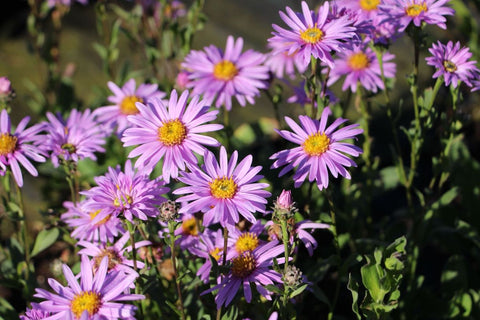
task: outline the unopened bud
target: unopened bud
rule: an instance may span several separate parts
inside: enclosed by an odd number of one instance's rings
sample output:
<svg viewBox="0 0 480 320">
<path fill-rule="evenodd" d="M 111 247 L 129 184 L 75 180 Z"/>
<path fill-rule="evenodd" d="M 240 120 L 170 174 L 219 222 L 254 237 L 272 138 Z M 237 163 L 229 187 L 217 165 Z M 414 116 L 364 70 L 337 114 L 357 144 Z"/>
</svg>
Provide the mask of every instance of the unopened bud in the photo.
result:
<svg viewBox="0 0 480 320">
<path fill-rule="evenodd" d="M 0 77 L 0 96 L 6 96 L 10 95 L 11 92 L 12 94 L 12 89 L 10 80 L 6 77 Z"/>
</svg>

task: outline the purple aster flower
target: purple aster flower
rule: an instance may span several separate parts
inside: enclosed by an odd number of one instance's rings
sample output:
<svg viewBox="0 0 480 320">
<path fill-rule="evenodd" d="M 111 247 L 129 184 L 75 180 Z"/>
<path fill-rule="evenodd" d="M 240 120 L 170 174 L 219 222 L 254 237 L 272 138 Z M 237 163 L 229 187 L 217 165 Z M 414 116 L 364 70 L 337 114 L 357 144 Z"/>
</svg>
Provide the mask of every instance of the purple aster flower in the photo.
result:
<svg viewBox="0 0 480 320">
<path fill-rule="evenodd" d="M 37 288 L 34 296 L 38 298 L 47 299 L 39 304 L 40 308 L 53 314 L 49 319 L 79 319 L 86 310 L 90 318 L 102 316 L 105 319 L 113 320 L 122 319 L 134 319 L 136 307 L 132 305 L 124 304 L 124 301 L 140 300 L 146 298 L 142 295 L 125 293 L 134 282 L 138 274 L 134 273 L 130 274 L 114 271 L 108 272 L 108 258 L 104 257 L 94 275 L 91 263 L 87 256 L 82 255 L 81 264 L 81 271 L 76 277 L 68 266 L 63 265 L 63 272 L 68 285 L 65 287 L 52 278 L 48 279 L 49 284 L 56 293 L 51 293 L 43 289 Z"/>
<path fill-rule="evenodd" d="M 61 5 L 69 7 L 72 5 L 73 0 L 47 0 L 47 5 L 50 9 L 51 8 L 57 5 Z M 88 0 L 74 0 L 84 5 L 88 4 Z"/>
<path fill-rule="evenodd" d="M 377 92 L 377 89 L 384 89 L 384 84 L 381 77 L 381 69 L 375 52 L 365 44 L 352 44 L 352 47 L 343 51 L 338 53 L 338 57 L 334 61 L 334 66 L 330 71 L 327 83 L 329 86 L 336 82 L 341 76 L 346 75 L 342 88 L 345 92 L 349 87 L 351 91 L 356 92 L 358 83 L 368 91 Z M 385 78 L 395 78 L 396 67 L 395 63 L 390 62 L 395 56 L 387 52 L 382 55 L 383 65 L 383 69 Z"/>
<path fill-rule="evenodd" d="M 123 214 L 127 220 L 132 221 L 134 216 L 142 220 L 146 220 L 150 217 L 154 217 L 158 215 L 158 210 L 157 206 L 167 200 L 162 196 L 170 190 L 164 186 L 164 182 L 160 179 L 151 180 L 144 172 L 138 172 L 132 168 L 131 160 L 127 160 L 125 164 L 125 170 L 123 173 L 118 165 L 115 169 L 109 167 L 106 175 L 93 178 L 98 186 L 89 189 L 91 190 L 80 192 L 92 200 L 85 204 L 87 209 L 94 211 L 99 210 L 117 215 Z"/>
<path fill-rule="evenodd" d="M 32 302 L 31 304 L 31 308 L 27 308 L 25 314 L 26 315 L 20 315 L 20 320 L 39 320 L 44 319 L 50 316 L 50 312 L 45 311 L 41 309 L 40 308 L 39 304 Z"/>
<path fill-rule="evenodd" d="M 361 16 L 363 20 L 371 20 L 379 14 L 380 12 L 379 6 L 382 4 L 382 0 L 336 0 L 335 4 L 339 7 L 342 7 L 357 13 Z"/>
<path fill-rule="evenodd" d="M 174 234 L 181 237 L 175 241 L 180 247 L 183 251 L 189 249 L 197 244 L 199 240 L 200 233 L 198 229 L 198 223 L 197 218 L 193 215 L 187 213 L 182 215 L 182 222 L 179 227 L 175 230 Z"/>
<path fill-rule="evenodd" d="M 455 89 L 460 81 L 465 82 L 468 86 L 473 87 L 472 81 L 477 77 L 480 71 L 476 66 L 476 61 L 468 61 L 473 56 L 468 47 L 460 48 L 460 42 L 456 42 L 455 46 L 451 40 L 445 45 L 438 41 L 436 45 L 434 42 L 429 50 L 432 56 L 426 58 L 427 64 L 433 66 L 437 69 L 432 77 L 437 78 L 443 75 L 445 85 L 449 87 L 450 83 Z"/>
<path fill-rule="evenodd" d="M 227 39 L 225 52 L 218 48 L 212 45 L 204 48 L 204 51 L 198 51 L 194 50 L 189 53 L 181 67 L 190 73 L 188 87 L 193 88 L 193 94 L 203 94 L 204 99 L 210 104 L 214 101 L 216 107 L 225 106 L 228 111 L 232 106 L 232 97 L 235 97 L 241 106 L 245 106 L 247 102 L 253 105 L 254 101 L 254 97 L 259 95 L 259 89 L 264 89 L 268 87 L 267 81 L 269 77 L 268 68 L 262 65 L 266 56 L 253 50 L 248 50 L 242 53 L 243 45 L 243 39 L 239 37 L 236 41 L 231 35 Z"/>
<path fill-rule="evenodd" d="M 44 123 L 45 127 L 44 129 L 47 133 L 41 149 L 49 153 L 54 166 L 58 167 L 60 160 L 71 161 L 77 162 L 82 159 L 89 158 L 96 161 L 95 152 L 105 152 L 102 146 L 105 142 L 105 135 L 98 123 L 95 121 L 94 116 L 88 108 L 83 113 L 73 109 L 66 121 L 58 113 L 56 117 L 51 113 L 47 113 L 47 117 L 49 121 Z"/>
<path fill-rule="evenodd" d="M 291 84 L 287 84 L 292 88 L 294 95 L 293 95 L 287 99 L 287 103 L 296 103 L 302 106 L 308 105 L 312 105 L 312 97 L 308 96 L 305 87 L 305 80 L 303 80 L 296 86 L 292 86 Z M 334 104 L 340 100 L 335 96 L 333 92 L 327 88 L 325 93 L 320 91 L 320 96 L 323 100 L 327 96 L 329 102 Z M 314 101 L 314 107 L 317 108 L 317 101 Z M 323 89 L 323 82 L 321 86 Z"/>
<path fill-rule="evenodd" d="M 262 224 L 261 220 L 257 220 L 247 231 L 241 231 L 237 229 L 230 230 L 228 240 L 228 245 L 229 249 L 227 253 L 227 259 L 231 259 L 244 253 L 248 251 L 252 251 L 266 242 L 258 238 L 265 229 L 263 224 Z"/>
<path fill-rule="evenodd" d="M 212 266 L 210 256 L 212 256 L 217 262 L 220 266 L 223 262 L 223 249 L 224 243 L 223 234 L 221 229 L 214 231 L 209 230 L 211 229 L 205 229 L 204 233 L 200 235 L 200 241 L 198 241 L 196 246 L 189 248 L 189 252 L 199 257 L 206 259 L 205 263 L 198 269 L 197 274 L 204 283 L 206 283 L 209 281 L 210 273 Z"/>
<path fill-rule="evenodd" d="M 140 156 L 135 163 L 135 167 L 140 168 L 149 173 L 159 161 L 164 157 L 162 175 L 164 180 L 169 183 L 171 178 L 178 178 L 178 170 L 185 170 L 185 163 L 196 164 L 198 160 L 193 152 L 202 155 L 205 149 L 204 145 L 209 146 L 220 146 L 219 142 L 214 138 L 199 134 L 220 130 L 224 126 L 217 124 L 206 124 L 206 122 L 215 120 L 219 110 L 210 111 L 204 100 L 199 100 L 199 96 L 193 96 L 187 107 L 187 100 L 190 92 L 186 91 L 178 98 L 177 92 L 173 89 L 167 107 L 162 101 L 157 100 L 147 106 L 140 103 L 136 104 L 140 114 L 129 116 L 128 120 L 138 127 L 127 129 L 124 133 L 122 140 L 125 146 L 141 145 L 130 151 L 129 158 Z"/>
<path fill-rule="evenodd" d="M 112 242 L 117 235 L 125 232 L 121 221 L 114 212 L 103 211 L 99 209 L 94 211 L 87 210 L 85 203 L 92 200 L 84 200 L 76 205 L 71 202 L 65 202 L 64 206 L 68 211 L 61 216 L 61 219 L 70 227 L 74 229 L 71 234 L 71 237 L 81 241 L 84 240 L 91 242 L 99 242 L 103 243 Z"/>
<path fill-rule="evenodd" d="M 403 32 L 411 22 L 417 27 L 421 26 L 422 22 L 429 24 L 436 25 L 443 29 L 446 29 L 446 20 L 445 16 L 450 15 L 454 15 L 454 10 L 446 6 L 446 3 L 450 0 L 385 0 L 385 4 L 380 6 L 381 10 L 385 12 L 387 16 L 386 21 L 390 21 L 393 20 L 399 22 L 399 31 Z"/>
<path fill-rule="evenodd" d="M 267 56 L 265 63 L 265 65 L 269 67 L 271 71 L 275 76 L 279 78 L 283 78 L 284 74 L 292 79 L 296 78 L 295 69 L 300 73 L 306 72 L 307 66 L 303 62 L 302 56 L 295 53 L 291 54 L 288 53 L 289 45 L 279 41 L 272 41 L 267 44 L 273 50 Z M 283 47 L 285 51 L 281 51 L 281 47 Z"/>
<path fill-rule="evenodd" d="M 203 223 L 205 227 L 218 222 L 224 227 L 232 229 L 239 220 L 239 214 L 252 223 L 256 222 L 253 212 L 265 212 L 266 198 L 270 196 L 270 192 L 263 190 L 269 184 L 256 182 L 264 177 L 258 174 L 262 168 L 261 166 L 251 167 L 253 157 L 249 155 L 237 164 L 238 152 L 234 151 L 229 161 L 226 150 L 222 145 L 220 152 L 220 159 L 218 163 L 213 153 L 207 150 L 204 156 L 204 165 L 200 168 L 196 166 L 189 166 L 190 172 L 183 172 L 179 180 L 189 186 L 178 188 L 172 193 L 183 196 L 176 201 L 181 202 L 188 202 L 178 212 L 183 213 L 200 211 L 205 213 Z"/>
<path fill-rule="evenodd" d="M 329 183 L 329 170 L 335 178 L 340 175 L 350 180 L 350 175 L 344 167 L 356 166 L 355 162 L 346 156 L 344 153 L 355 157 L 362 153 L 362 150 L 356 146 L 342 141 L 346 139 L 350 139 L 363 132 L 363 129 L 358 128 L 359 124 L 353 124 L 337 130 L 338 126 L 347 121 L 347 119 L 340 118 L 336 120 L 330 126 L 326 127 L 328 118 L 331 112 L 327 106 L 323 111 L 320 120 L 311 119 L 307 116 L 299 116 L 302 127 L 297 124 L 289 117 L 285 117 L 287 124 L 292 128 L 293 132 L 283 130 L 277 131 L 283 138 L 300 145 L 292 149 L 283 150 L 274 154 L 269 158 L 276 160 L 270 168 L 278 168 L 285 165 L 278 176 L 282 176 L 294 168 L 299 167 L 293 177 L 295 183 L 295 187 L 299 187 L 309 175 L 309 182 L 316 181 L 317 185 L 320 190 L 327 187 Z"/>
<path fill-rule="evenodd" d="M 95 110 L 94 113 L 100 123 L 113 128 L 116 127 L 116 133 L 120 136 L 129 125 L 127 118 L 128 115 L 138 114 L 139 112 L 136 106 L 136 102 L 140 102 L 146 104 L 155 100 L 164 98 L 166 94 L 158 90 L 158 84 L 140 84 L 137 89 L 135 79 L 129 79 L 121 88 L 112 82 L 108 82 L 108 86 L 114 95 L 108 97 L 109 102 L 113 103 L 113 105 L 104 106 Z"/>
<path fill-rule="evenodd" d="M 282 283 L 281 275 L 277 272 L 271 269 L 275 257 L 284 252 L 284 245 L 278 245 L 278 241 L 273 241 L 258 247 L 252 251 L 247 251 L 240 255 L 232 259 L 231 263 L 230 272 L 223 277 L 219 284 L 203 292 L 202 295 L 219 289 L 215 299 L 218 309 L 223 305 L 228 306 L 237 293 L 241 285 L 243 286 L 244 295 L 247 302 L 250 303 L 252 296 L 250 285 L 255 284 L 258 292 L 267 299 L 271 300 L 270 292 L 262 286 L 278 283 Z"/>
<path fill-rule="evenodd" d="M 30 117 L 23 118 L 18 125 L 12 134 L 10 117 L 5 109 L 1 111 L 0 120 L 0 171 L 5 171 L 8 166 L 11 170 L 14 178 L 19 187 L 23 187 L 23 177 L 20 167 L 20 163 L 32 176 L 37 176 L 38 172 L 37 171 L 28 158 L 38 162 L 44 162 L 45 159 L 41 150 L 33 143 L 39 140 L 38 134 L 43 128 L 43 126 L 38 124 L 34 125 L 27 129 L 26 128 L 29 121 Z"/>
<path fill-rule="evenodd" d="M 97 270 L 104 257 L 108 257 L 108 271 L 114 270 L 118 271 L 122 271 L 126 273 L 134 273 L 134 264 L 133 260 L 130 260 L 125 257 L 126 252 L 132 252 L 132 246 L 130 245 L 124 248 L 130 237 L 130 235 L 127 231 L 114 245 L 99 245 L 86 241 L 81 241 L 76 244 L 79 246 L 85 247 L 79 251 L 78 254 L 84 254 L 93 258 L 91 262 L 94 270 Z M 139 241 L 135 243 L 135 249 L 150 245 L 151 245 L 151 241 Z M 142 269 L 145 264 L 137 260 L 136 265 L 137 269 Z"/>
<path fill-rule="evenodd" d="M 280 51 L 284 52 L 287 45 L 289 55 L 297 54 L 301 56 L 303 61 L 304 66 L 308 66 L 311 60 L 311 56 L 331 66 L 333 65 L 333 60 L 330 52 L 342 50 L 344 40 L 348 40 L 355 36 L 356 29 L 346 15 L 327 21 L 329 14 L 329 1 L 326 2 L 319 8 L 317 13 L 310 10 L 306 2 L 302 1 L 302 14 L 296 13 L 288 7 L 286 7 L 287 14 L 280 12 L 281 19 L 292 29 L 287 30 L 276 25 L 272 25 L 276 32 L 271 33 L 275 36 L 269 39 L 270 42 L 282 42 L 286 46 L 280 46 Z"/>
</svg>

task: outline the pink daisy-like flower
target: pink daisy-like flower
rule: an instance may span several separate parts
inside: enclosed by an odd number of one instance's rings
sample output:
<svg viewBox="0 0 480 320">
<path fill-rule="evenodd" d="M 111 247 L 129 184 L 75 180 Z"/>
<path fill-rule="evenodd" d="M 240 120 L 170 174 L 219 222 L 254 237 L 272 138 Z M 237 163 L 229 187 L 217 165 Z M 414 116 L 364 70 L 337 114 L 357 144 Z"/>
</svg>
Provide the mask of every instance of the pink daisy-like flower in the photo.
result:
<svg viewBox="0 0 480 320">
<path fill-rule="evenodd" d="M 248 251 L 252 251 L 266 242 L 258 238 L 265 229 L 263 224 L 262 224 L 261 220 L 257 220 L 247 231 L 241 231 L 237 229 L 233 229 L 228 235 L 228 246 L 227 259 L 231 259 L 236 256 L 240 255 Z"/>
<path fill-rule="evenodd" d="M 271 269 L 273 263 L 273 259 L 284 251 L 284 245 L 278 245 L 278 241 L 273 241 L 258 247 L 252 251 L 247 251 L 231 260 L 231 265 L 230 272 L 224 276 L 219 284 L 203 292 L 202 295 L 219 289 L 215 299 L 218 309 L 223 305 L 228 306 L 236 295 L 240 286 L 243 286 L 244 295 L 247 302 L 250 303 L 252 296 L 250 285 L 255 284 L 258 292 L 267 299 L 271 300 L 270 292 L 262 286 L 278 283 L 282 283 L 281 275 L 277 272 Z"/>
<path fill-rule="evenodd" d="M 214 231 L 209 230 L 211 229 L 205 229 L 204 233 L 200 237 L 200 241 L 198 241 L 196 246 L 189 248 L 189 252 L 195 255 L 206 259 L 205 263 L 198 269 L 197 274 L 204 283 L 206 283 L 209 281 L 210 273 L 212 266 L 210 259 L 210 256 L 212 256 L 220 266 L 223 262 L 223 249 L 224 243 L 223 234 L 221 229 Z"/>
<path fill-rule="evenodd" d="M 117 235 L 125 232 L 121 221 L 114 212 L 102 211 L 100 209 L 93 211 L 87 209 L 85 203 L 91 200 L 84 200 L 76 205 L 71 202 L 66 202 L 62 205 L 69 211 L 61 215 L 61 219 L 70 227 L 74 229 L 71 234 L 71 237 L 81 241 L 84 240 L 91 242 L 99 242 L 103 243 L 112 242 Z"/>
<path fill-rule="evenodd" d="M 109 167 L 108 172 L 103 176 L 93 178 L 98 186 L 89 189 L 91 190 L 80 192 L 92 200 L 85 203 L 86 209 L 93 211 L 99 210 L 117 215 L 123 214 L 127 220 L 132 221 L 134 216 L 142 220 L 146 220 L 150 217 L 154 217 L 158 215 L 158 211 L 157 206 L 167 200 L 162 196 L 170 190 L 164 186 L 165 182 L 160 179 L 151 180 L 144 172 L 134 170 L 129 159 L 125 164 L 125 170 L 123 173 L 118 165 L 116 169 Z"/>
<path fill-rule="evenodd" d="M 336 0 L 336 5 L 358 13 L 362 18 L 362 19 L 366 19 L 371 20 L 379 14 L 380 12 L 379 6 L 382 4 L 382 0 Z"/>
<path fill-rule="evenodd" d="M 26 315 L 20 315 L 20 320 L 39 320 L 44 319 L 50 316 L 50 312 L 45 311 L 41 309 L 40 308 L 39 304 L 32 302 L 31 304 L 31 308 L 27 308 L 25 314 Z"/>
<path fill-rule="evenodd" d="M 293 132 L 285 130 L 277 131 L 283 138 L 300 145 L 292 149 L 283 150 L 274 154 L 269 158 L 276 160 L 270 168 L 277 168 L 285 166 L 280 172 L 279 176 L 282 176 L 297 166 L 298 168 L 293 177 L 295 183 L 295 187 L 299 187 L 309 175 L 309 182 L 316 181 L 317 185 L 320 190 L 327 187 L 329 183 L 329 170 L 335 178 L 340 175 L 350 180 L 350 175 L 344 167 L 356 166 L 355 162 L 351 159 L 347 157 L 344 153 L 355 157 L 361 154 L 362 150 L 357 146 L 341 141 L 346 139 L 350 139 L 363 132 L 363 129 L 358 128 L 359 124 L 353 124 L 337 130 L 338 126 L 347 121 L 347 119 L 340 118 L 334 121 L 331 125 L 327 127 L 327 121 L 331 111 L 327 106 L 323 111 L 320 120 L 311 119 L 307 116 L 299 116 L 302 128 L 290 118 L 285 116 L 286 123 L 292 128 Z"/>
<path fill-rule="evenodd" d="M 72 5 L 73 1 L 73 0 L 47 0 L 47 5 L 50 9 L 51 8 L 57 5 L 61 5 L 70 7 Z M 85 5 L 88 3 L 88 0 L 75 0 L 75 1 Z"/>
<path fill-rule="evenodd" d="M 91 262 L 94 270 L 97 270 L 104 257 L 108 257 L 108 271 L 114 270 L 118 271 L 122 271 L 126 273 L 134 273 L 134 261 L 126 258 L 124 253 L 132 251 L 132 244 L 124 248 L 130 237 L 130 233 L 126 232 L 114 245 L 99 245 L 86 241 L 81 241 L 77 243 L 78 246 L 85 247 L 79 251 L 78 254 L 84 254 L 93 258 Z M 150 245 L 151 245 L 151 241 L 139 241 L 135 243 L 135 249 Z M 137 260 L 136 263 L 136 267 L 141 270 L 144 266 L 144 263 Z"/>
<path fill-rule="evenodd" d="M 130 274 L 114 271 L 108 272 L 108 257 L 104 257 L 94 275 L 91 263 L 87 256 L 82 255 L 81 266 L 81 271 L 76 277 L 68 266 L 63 265 L 63 272 L 68 285 L 65 287 L 52 278 L 48 279 L 48 283 L 55 293 L 51 293 L 43 289 L 36 288 L 35 297 L 47 300 L 39 303 L 39 307 L 45 311 L 53 313 L 51 317 L 45 318 L 50 320 L 61 319 L 78 319 L 86 312 L 88 312 L 88 317 L 92 319 L 99 317 L 110 320 L 125 319 L 129 319 L 134 320 L 136 306 L 125 304 L 124 301 L 128 301 L 144 299 L 144 295 L 125 293 L 139 275 L 135 273 Z"/>
<path fill-rule="evenodd" d="M 177 236 L 181 237 L 175 241 L 180 247 L 183 251 L 191 248 L 197 244 L 199 240 L 200 232 L 198 229 L 198 223 L 197 218 L 192 214 L 186 213 L 182 215 L 182 222 L 179 226 L 174 233 Z"/>
<path fill-rule="evenodd" d="M 456 42 L 455 46 L 451 40 L 445 45 L 438 41 L 436 45 L 434 42 L 429 50 L 432 56 L 426 58 L 427 64 L 436 68 L 436 72 L 431 77 L 436 78 L 443 76 L 445 85 L 449 87 L 450 83 L 455 89 L 460 81 L 462 81 L 471 87 L 473 86 L 472 81 L 476 78 L 480 71 L 476 66 L 476 61 L 468 61 L 473 56 L 468 47 L 460 48 L 460 42 Z"/>
<path fill-rule="evenodd" d="M 343 16 L 327 21 L 329 14 L 329 1 L 325 2 L 319 9 L 317 14 L 310 10 L 306 2 L 302 1 L 302 14 L 296 13 L 288 7 L 286 7 L 287 14 L 280 12 L 281 19 L 292 29 L 287 30 L 276 25 L 272 25 L 276 32 L 271 33 L 275 36 L 269 39 L 270 42 L 281 42 L 286 46 L 278 46 L 283 53 L 288 46 L 288 55 L 296 54 L 301 56 L 303 61 L 304 66 L 308 66 L 312 56 L 332 67 L 333 61 L 330 51 L 340 51 L 343 46 L 343 41 L 348 40 L 355 36 L 355 32 L 356 28 L 352 26 L 352 21 L 349 20 L 347 16 Z"/>
<path fill-rule="evenodd" d="M 38 162 L 44 162 L 45 159 L 41 150 L 33 143 L 40 140 L 38 133 L 43 129 L 42 125 L 37 124 L 25 129 L 29 121 L 30 117 L 23 118 L 18 125 L 12 134 L 11 121 L 6 109 L 1 111 L 0 120 L 0 171 L 4 172 L 8 166 L 11 170 L 14 178 L 19 187 L 23 187 L 23 176 L 20 168 L 20 164 L 33 176 L 37 176 L 38 172 L 28 158 Z"/>
<path fill-rule="evenodd" d="M 384 89 L 384 84 L 381 78 L 381 69 L 375 52 L 364 44 L 353 44 L 351 48 L 338 53 L 338 57 L 334 61 L 334 66 L 330 71 L 327 85 L 329 86 L 336 82 L 341 76 L 346 75 L 342 88 L 345 91 L 348 87 L 352 92 L 356 92 L 357 86 L 359 84 L 369 91 L 375 92 L 379 89 Z M 395 77 L 396 67 L 395 63 L 390 62 L 395 56 L 387 52 L 382 55 L 383 65 L 383 69 L 385 78 L 391 78 Z"/>
<path fill-rule="evenodd" d="M 267 56 L 265 63 L 265 65 L 269 67 L 271 71 L 275 76 L 279 78 L 283 78 L 284 74 L 292 79 L 296 78 L 295 69 L 300 73 L 305 72 L 307 67 L 303 62 L 303 58 L 299 55 L 295 54 L 288 54 L 289 46 L 283 42 L 279 42 L 271 41 L 268 45 L 272 50 Z M 282 47 L 286 50 L 282 51 L 281 52 L 280 47 Z"/>
<path fill-rule="evenodd" d="M 193 152 L 202 155 L 205 149 L 204 145 L 209 146 L 220 146 L 219 142 L 214 138 L 199 134 L 219 130 L 224 127 L 219 124 L 206 124 L 207 122 L 215 120 L 219 110 L 210 111 L 204 100 L 199 100 L 199 96 L 193 96 L 187 107 L 189 92 L 185 91 L 178 99 L 177 92 L 173 89 L 167 107 L 159 99 L 147 105 L 139 103 L 135 104 L 141 113 L 127 117 L 136 127 L 125 130 L 122 140 L 125 146 L 141 145 L 131 151 L 129 155 L 130 159 L 139 156 L 134 166 L 142 169 L 146 172 L 150 172 L 159 161 L 164 157 L 162 175 L 164 180 L 169 183 L 171 178 L 177 178 L 179 170 L 185 170 L 185 163 L 196 164 L 198 160 Z"/>
<path fill-rule="evenodd" d="M 140 84 L 137 89 L 135 79 L 129 79 L 121 88 L 112 82 L 108 82 L 108 86 L 114 95 L 108 97 L 109 102 L 113 103 L 113 105 L 104 106 L 95 110 L 94 113 L 100 123 L 115 129 L 119 137 L 129 125 L 127 118 L 128 115 L 138 114 L 139 112 L 136 106 L 136 102 L 140 102 L 146 104 L 157 99 L 163 99 L 166 95 L 165 93 L 158 90 L 158 84 Z"/>
<path fill-rule="evenodd" d="M 450 0 L 385 0 L 385 4 L 380 6 L 381 10 L 385 12 L 387 16 L 386 21 L 390 21 L 393 20 L 398 22 L 399 26 L 399 31 L 403 32 L 412 21 L 416 27 L 420 27 L 423 21 L 427 24 L 436 25 L 442 29 L 446 29 L 446 20 L 445 16 L 450 15 L 454 15 L 455 11 L 451 8 L 446 6 L 446 3 Z"/>
<path fill-rule="evenodd" d="M 228 161 L 226 149 L 222 146 L 220 150 L 220 159 L 219 163 L 212 152 L 206 151 L 204 157 L 204 165 L 200 168 L 196 166 L 189 166 L 190 172 L 183 172 L 179 180 L 187 185 L 176 190 L 172 193 L 183 196 L 176 202 L 186 202 L 179 211 L 181 213 L 205 211 L 203 223 L 205 227 L 218 222 L 224 227 L 232 229 L 239 220 L 239 214 L 252 223 L 256 221 L 253 212 L 265 212 L 266 198 L 270 196 L 270 192 L 263 190 L 269 184 L 257 182 L 264 176 L 258 175 L 262 166 L 251 167 L 253 157 L 249 155 L 237 164 L 238 154 L 235 150 Z"/>
<path fill-rule="evenodd" d="M 102 146 L 105 142 L 105 133 L 101 130 L 101 126 L 95 121 L 94 116 L 89 109 L 82 112 L 73 109 L 70 114 L 65 121 L 60 114 L 56 116 L 51 113 L 47 113 L 47 117 L 49 121 L 44 123 L 44 129 L 47 133 L 42 145 L 42 149 L 50 154 L 51 159 L 54 166 L 58 167 L 60 159 L 67 161 L 72 161 L 77 162 L 82 159 L 89 158 L 96 161 L 95 152 L 105 152 Z"/>
<path fill-rule="evenodd" d="M 228 111 L 232 106 L 232 97 L 235 97 L 241 106 L 245 106 L 247 102 L 253 105 L 254 101 L 254 97 L 259 95 L 259 89 L 264 89 L 268 87 L 267 81 L 269 77 L 268 68 L 262 65 L 266 56 L 253 50 L 248 50 L 242 53 L 243 45 L 243 39 L 239 37 L 236 41 L 231 35 L 227 39 L 225 52 L 218 48 L 212 45 L 204 48 L 204 51 L 198 51 L 194 50 L 189 53 L 182 64 L 182 68 L 189 72 L 189 82 L 187 86 L 193 89 L 193 94 L 202 94 L 204 99 L 210 104 L 214 102 L 216 107 L 221 107 L 223 104 Z"/>
</svg>

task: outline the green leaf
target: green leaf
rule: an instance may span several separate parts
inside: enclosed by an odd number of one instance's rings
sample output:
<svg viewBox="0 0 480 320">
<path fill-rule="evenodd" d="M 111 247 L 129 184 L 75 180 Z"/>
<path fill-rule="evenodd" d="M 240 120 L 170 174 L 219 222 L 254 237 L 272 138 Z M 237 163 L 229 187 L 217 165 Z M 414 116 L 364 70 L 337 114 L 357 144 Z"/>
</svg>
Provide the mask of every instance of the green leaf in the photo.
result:
<svg viewBox="0 0 480 320">
<path fill-rule="evenodd" d="M 266 289 L 277 294 L 281 294 L 280 295 L 283 293 L 281 289 L 274 285 L 270 284 L 265 286 Z"/>
<path fill-rule="evenodd" d="M 386 293 L 382 288 L 380 281 L 380 277 L 377 272 L 377 265 L 369 263 L 361 268 L 362 282 L 367 289 L 370 295 L 375 302 L 380 303 L 382 302 Z"/>
<path fill-rule="evenodd" d="M 59 234 L 59 230 L 56 228 L 52 228 L 54 229 L 46 230 L 42 230 L 37 236 L 31 253 L 30 256 L 33 257 L 35 256 L 52 245 L 58 238 Z"/>
<path fill-rule="evenodd" d="M 347 287 L 350 291 L 352 295 L 352 310 L 356 315 L 358 320 L 362 319 L 361 315 L 359 311 L 358 302 L 359 296 L 358 291 L 359 287 L 358 282 L 353 279 L 351 274 L 349 274 L 349 279 Z"/>
<path fill-rule="evenodd" d="M 302 293 L 308 286 L 308 284 L 305 284 L 296 289 L 290 294 L 290 298 L 292 298 Z"/>
</svg>

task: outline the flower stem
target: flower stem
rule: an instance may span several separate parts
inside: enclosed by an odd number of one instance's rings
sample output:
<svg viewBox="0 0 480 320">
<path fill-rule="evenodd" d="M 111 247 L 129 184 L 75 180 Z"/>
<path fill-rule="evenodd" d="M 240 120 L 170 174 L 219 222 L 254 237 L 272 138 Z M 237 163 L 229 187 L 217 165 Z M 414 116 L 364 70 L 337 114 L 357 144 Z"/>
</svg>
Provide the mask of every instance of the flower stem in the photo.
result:
<svg viewBox="0 0 480 320">
<path fill-rule="evenodd" d="M 174 235 L 175 227 L 175 221 L 169 221 L 168 223 L 170 244 L 171 254 L 172 263 L 174 274 L 176 284 L 176 288 L 178 297 L 178 301 L 177 305 L 179 306 L 181 317 L 182 320 L 186 320 L 185 315 L 182 295 L 181 291 L 180 282 L 178 275 L 176 256 L 175 245 L 175 233 Z"/>
<path fill-rule="evenodd" d="M 333 235 L 334 240 L 334 244 L 339 261 L 341 261 L 341 255 L 339 243 L 338 239 L 336 219 L 335 209 L 333 201 L 331 194 L 327 190 L 326 194 L 330 209 L 331 225 L 330 229 Z M 337 281 L 335 291 L 333 299 L 328 315 L 328 320 L 333 319 L 334 312 L 336 304 L 338 299 L 340 288 L 340 275 Z"/>
<path fill-rule="evenodd" d="M 284 275 L 287 271 L 289 258 L 289 247 L 288 249 L 289 237 L 287 221 L 287 216 L 283 215 L 280 222 L 281 222 L 282 235 L 282 239 L 284 246 L 284 254 L 285 258 L 284 267 Z"/>
</svg>

